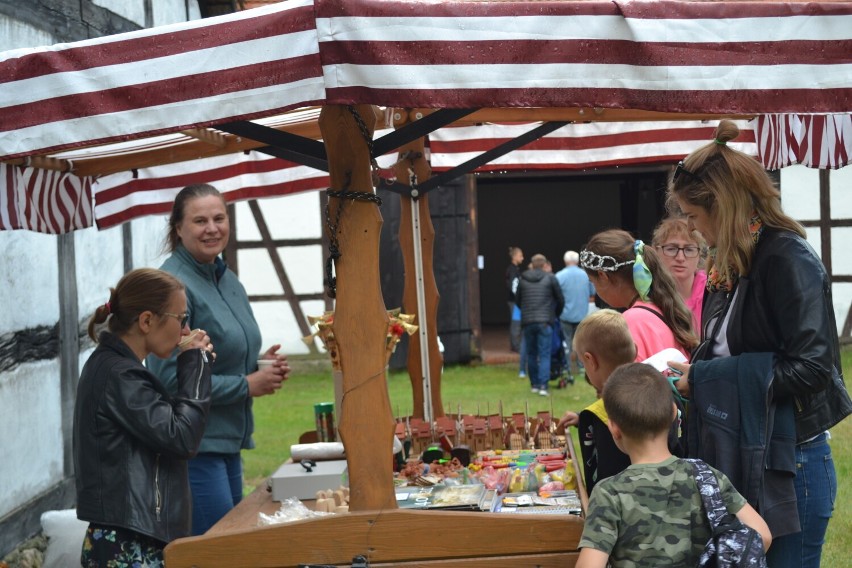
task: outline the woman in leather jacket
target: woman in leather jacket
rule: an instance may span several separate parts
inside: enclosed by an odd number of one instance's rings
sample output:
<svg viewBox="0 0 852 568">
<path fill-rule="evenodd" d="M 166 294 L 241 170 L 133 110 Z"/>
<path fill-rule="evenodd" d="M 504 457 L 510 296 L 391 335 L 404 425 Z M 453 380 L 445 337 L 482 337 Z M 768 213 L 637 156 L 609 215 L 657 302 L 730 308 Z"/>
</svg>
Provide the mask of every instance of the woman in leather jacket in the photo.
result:
<svg viewBox="0 0 852 568">
<path fill-rule="evenodd" d="M 800 531 L 795 533 L 795 520 L 774 519 L 788 534 L 776 534 L 768 556 L 769 566 L 819 567 L 822 545 L 836 494 L 836 476 L 828 442 L 828 429 L 852 412 L 852 405 L 843 380 L 836 323 L 833 311 L 830 282 L 823 265 L 806 240 L 804 228 L 782 211 L 779 191 L 756 160 L 726 145 L 740 133 L 734 122 L 722 120 L 712 142 L 693 152 L 677 165 L 667 193 L 671 212 L 686 215 L 690 228 L 700 231 L 709 245 L 707 292 L 704 299 L 702 343 L 692 356 L 692 373 L 697 377 L 702 367 L 719 358 L 764 353 L 772 354 L 769 394 L 771 403 L 792 407 L 795 425 L 795 468 L 794 490 Z M 676 384 L 682 394 L 690 396 L 690 365 L 671 364 L 685 374 Z M 760 511 L 772 527 L 772 511 Z"/>
<path fill-rule="evenodd" d="M 83 368 L 77 391 L 73 430 L 78 519 L 89 522 L 82 548 L 81 563 L 85 568 L 115 566 L 163 566 L 163 549 L 170 540 L 190 535 L 191 505 L 186 460 L 198 452 L 210 406 L 210 358 L 214 357 L 208 335 L 202 330 L 188 331 L 184 284 L 167 273 L 153 269 L 137 269 L 125 275 L 111 292 L 109 301 L 97 308 L 89 323 L 88 334 L 98 345 Z M 168 357 L 178 350 L 178 393 L 170 396 L 160 381 L 142 363 L 146 356 Z M 107 322 L 108 330 L 95 335 L 96 326 Z"/>
</svg>

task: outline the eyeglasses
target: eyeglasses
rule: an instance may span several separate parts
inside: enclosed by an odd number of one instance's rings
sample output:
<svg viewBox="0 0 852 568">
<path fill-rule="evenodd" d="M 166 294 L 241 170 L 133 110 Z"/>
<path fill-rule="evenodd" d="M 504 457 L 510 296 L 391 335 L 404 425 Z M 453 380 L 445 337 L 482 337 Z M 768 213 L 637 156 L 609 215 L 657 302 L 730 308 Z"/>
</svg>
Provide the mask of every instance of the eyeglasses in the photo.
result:
<svg viewBox="0 0 852 568">
<path fill-rule="evenodd" d="M 188 322 L 189 316 L 188 311 L 181 314 L 170 313 L 168 312 L 164 312 L 160 315 L 170 316 L 168 317 L 173 317 L 179 321 L 182 328 L 186 326 Z"/>
<path fill-rule="evenodd" d="M 678 163 L 673 174 L 672 179 L 673 183 L 677 181 L 681 174 L 685 174 L 693 180 L 698 182 L 702 181 L 702 178 L 696 174 L 688 170 L 684 166 L 684 161 L 682 160 L 678 162 Z"/>
<path fill-rule="evenodd" d="M 676 245 L 664 245 L 659 247 L 665 256 L 672 257 L 676 257 L 679 251 L 682 251 L 685 258 L 694 258 L 698 256 L 700 251 L 699 247 L 695 245 L 688 245 L 684 247 L 680 247 Z"/>
</svg>

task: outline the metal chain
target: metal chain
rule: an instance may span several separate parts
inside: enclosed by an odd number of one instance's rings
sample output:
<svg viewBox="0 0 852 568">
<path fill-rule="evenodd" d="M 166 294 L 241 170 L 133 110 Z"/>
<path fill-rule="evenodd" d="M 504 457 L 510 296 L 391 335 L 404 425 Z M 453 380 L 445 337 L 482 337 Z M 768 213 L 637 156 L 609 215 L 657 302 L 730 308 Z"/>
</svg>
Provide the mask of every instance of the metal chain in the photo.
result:
<svg viewBox="0 0 852 568">
<path fill-rule="evenodd" d="M 371 163 L 377 166 L 375 158 L 373 157 L 374 149 L 372 136 L 368 130 L 365 122 L 358 112 L 354 105 L 348 105 L 347 107 L 354 119 L 364 139 L 369 151 L 370 159 Z"/>
<path fill-rule="evenodd" d="M 379 174 L 380 168 L 376 159 L 374 156 L 374 146 L 372 136 L 367 127 L 366 124 L 354 105 L 347 105 L 347 109 L 350 111 L 356 123 L 368 149 L 370 159 L 372 184 L 374 188 L 379 186 L 380 176 Z"/>
<path fill-rule="evenodd" d="M 329 254 L 325 266 L 327 293 L 330 298 L 336 298 L 336 278 L 333 274 L 333 267 L 342 255 L 339 244 L 338 233 L 342 211 L 344 207 L 345 201 L 341 201 L 338 206 L 334 222 L 331 221 L 330 198 L 334 198 L 366 201 L 375 203 L 380 207 L 382 203 L 381 197 L 372 192 L 348 191 L 352 178 L 347 178 L 342 191 L 333 191 L 329 188 L 326 192 L 328 198 L 325 210 L 326 222 L 329 233 Z M 363 119 L 358 112 L 354 105 L 346 105 L 355 121 L 368 149 L 370 158 L 373 187 L 378 185 L 378 174 L 379 166 L 373 155 L 374 149 L 372 137 Z"/>
<path fill-rule="evenodd" d="M 325 266 L 327 289 L 327 293 L 330 298 L 336 298 L 336 276 L 333 276 L 333 267 L 341 256 L 338 234 L 342 212 L 344 208 L 345 200 L 357 200 L 376 203 L 380 207 L 383 201 L 376 193 L 343 190 L 334 192 L 329 188 L 326 192 L 328 198 L 325 210 L 326 222 L 329 233 L 329 254 Z M 331 221 L 330 202 L 331 197 L 341 199 L 337 209 L 334 222 Z M 349 181 L 344 185 L 349 186 Z"/>
</svg>

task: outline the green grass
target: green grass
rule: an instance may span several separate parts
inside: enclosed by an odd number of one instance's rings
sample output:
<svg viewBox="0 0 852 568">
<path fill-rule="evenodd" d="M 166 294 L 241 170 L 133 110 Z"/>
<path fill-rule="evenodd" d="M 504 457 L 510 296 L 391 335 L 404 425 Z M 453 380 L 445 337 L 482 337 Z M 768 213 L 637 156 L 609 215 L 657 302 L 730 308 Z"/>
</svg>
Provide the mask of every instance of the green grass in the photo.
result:
<svg viewBox="0 0 852 568">
<path fill-rule="evenodd" d="M 315 429 L 313 409 L 315 403 L 333 400 L 333 385 L 330 371 L 318 373 L 296 373 L 276 395 L 259 398 L 254 404 L 256 450 L 244 452 L 245 489 L 248 493 L 288 458 L 290 445 L 296 443 L 300 434 Z M 493 366 L 451 366 L 443 372 L 441 389 L 446 413 L 456 413 L 460 404 L 462 413 L 496 413 L 501 401 L 504 415 L 527 410 L 532 414 L 538 411 L 551 410 L 556 418 L 568 409 L 578 411 L 595 399 L 594 390 L 581 381 L 563 390 L 552 389 L 550 400 L 530 393 L 528 380 L 518 378 L 516 365 Z M 852 420 L 847 420 L 832 429 L 831 443 L 839 484 L 834 516 L 829 526 L 826 545 L 823 550 L 823 566 L 843 566 L 852 555 L 852 539 L 845 538 L 852 530 L 852 489 L 844 482 L 852 471 Z M 406 373 L 396 372 L 388 374 L 388 387 L 393 413 L 407 416 L 412 410 L 411 383 Z M 844 377 L 852 377 L 852 348 L 843 351 Z M 577 449 L 576 429 L 572 429 Z"/>
<path fill-rule="evenodd" d="M 290 445 L 296 443 L 300 434 L 315 429 L 313 407 L 314 403 L 334 400 L 331 372 L 305 374 L 295 373 L 276 395 L 256 399 L 254 404 L 256 449 L 243 453 L 246 490 L 249 491 L 271 474 L 282 462 L 289 458 Z M 455 413 L 460 406 L 463 413 L 497 413 L 501 401 L 504 415 L 527 410 L 533 414 L 538 411 L 551 410 L 558 418 L 567 408 L 578 411 L 594 400 L 594 390 L 584 383 L 560 390 L 552 388 L 550 400 L 530 392 L 528 380 L 518 378 L 516 365 L 489 366 L 449 367 L 443 372 L 441 389 L 446 413 Z M 388 375 L 388 386 L 392 411 L 398 415 L 410 415 L 412 410 L 412 388 L 408 375 L 401 372 L 393 372 Z"/>
</svg>

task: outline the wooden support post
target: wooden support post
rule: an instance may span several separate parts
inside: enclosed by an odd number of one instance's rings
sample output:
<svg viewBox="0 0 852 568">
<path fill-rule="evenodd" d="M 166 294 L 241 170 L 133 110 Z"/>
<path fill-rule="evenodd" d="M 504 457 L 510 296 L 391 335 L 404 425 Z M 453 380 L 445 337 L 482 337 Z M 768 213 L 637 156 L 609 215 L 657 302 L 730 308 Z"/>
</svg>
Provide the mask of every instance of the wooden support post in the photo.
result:
<svg viewBox="0 0 852 568">
<path fill-rule="evenodd" d="M 821 259 L 824 265 L 829 278 L 833 280 L 832 244 L 831 203 L 830 176 L 830 170 L 824 169 L 819 170 L 820 217 L 819 221 L 821 249 L 820 253 Z"/>
<path fill-rule="evenodd" d="M 381 294 L 379 272 L 379 243 L 382 220 L 380 212 L 374 203 L 356 199 L 329 198 L 329 202 L 330 219 L 334 222 L 340 213 L 336 235 L 330 235 L 332 241 L 337 237 L 341 256 L 336 262 L 337 298 L 333 327 L 340 358 L 343 398 L 339 411 L 338 432 L 346 450 L 350 490 L 350 511 L 396 509 L 391 462 L 394 425 L 386 382 L 386 341 L 388 318 Z M 368 144 L 352 113 L 347 106 L 332 105 L 323 107 L 319 121 L 329 159 L 331 191 L 373 193 Z M 371 139 L 377 115 L 371 105 L 356 105 L 355 109 L 363 120 Z"/>
<path fill-rule="evenodd" d="M 428 391 L 430 397 L 432 419 L 444 416 L 441 392 L 441 374 L 443 363 L 437 340 L 437 308 L 440 297 L 434 277 L 433 256 L 435 233 L 430 214 L 428 199 L 426 195 L 416 197 L 401 195 L 399 239 L 405 270 L 403 302 L 405 312 L 416 314 L 415 324 L 422 327 L 422 321 L 426 324 L 427 358 L 430 384 L 424 389 L 425 374 L 421 340 L 423 335 L 419 332 L 409 337 L 407 366 L 412 386 L 413 400 L 413 417 L 426 418 L 424 408 Z M 425 157 L 424 139 L 420 138 L 399 149 L 399 160 L 394 168 L 397 179 L 400 183 L 411 183 L 413 174 L 419 184 L 431 178 L 431 168 Z M 417 207 L 421 250 L 421 274 L 425 313 L 421 314 L 417 296 L 418 283 L 416 274 L 412 206 Z"/>
</svg>

